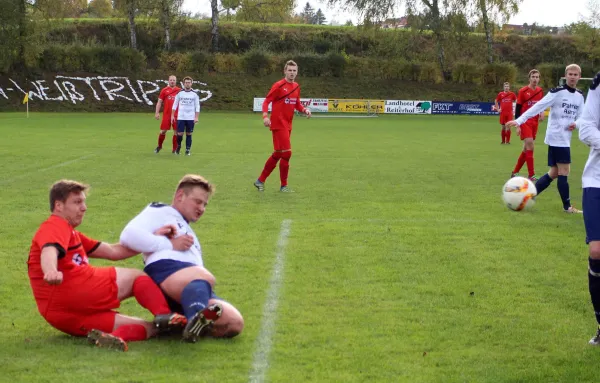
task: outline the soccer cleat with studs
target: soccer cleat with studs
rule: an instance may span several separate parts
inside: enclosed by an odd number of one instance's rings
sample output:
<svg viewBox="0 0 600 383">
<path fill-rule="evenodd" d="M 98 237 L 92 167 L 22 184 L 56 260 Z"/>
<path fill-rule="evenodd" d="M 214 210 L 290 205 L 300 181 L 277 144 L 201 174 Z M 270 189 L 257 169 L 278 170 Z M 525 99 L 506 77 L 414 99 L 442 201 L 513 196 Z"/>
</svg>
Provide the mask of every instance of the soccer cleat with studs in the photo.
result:
<svg viewBox="0 0 600 383">
<path fill-rule="evenodd" d="M 154 326 L 161 332 L 169 332 L 173 330 L 181 330 L 187 323 L 187 319 L 185 316 L 178 313 L 171 313 L 169 314 L 162 314 L 156 315 L 153 321 Z"/>
<path fill-rule="evenodd" d="M 222 315 L 222 307 L 218 304 L 213 304 L 203 310 L 196 313 L 188 322 L 183 332 L 182 339 L 183 341 L 193 343 L 197 342 L 198 338 L 208 333 L 212 327 L 213 323 Z"/>
<path fill-rule="evenodd" d="M 529 177 L 529 180 L 535 183 L 536 182 L 537 182 L 539 178 L 535 175 L 533 175 Z"/>
<path fill-rule="evenodd" d="M 187 156 L 190 156 L 191 154 L 189 149 L 188 148 L 185 152 L 186 157 Z"/>
<path fill-rule="evenodd" d="M 113 349 L 124 352 L 128 350 L 128 346 L 126 342 L 121 338 L 108 333 L 106 333 L 96 329 L 92 329 L 87 335 L 88 343 L 96 346 L 102 348 Z"/>
<path fill-rule="evenodd" d="M 159 147 L 155 147 L 157 148 L 154 150 L 154 153 L 158 154 L 161 150 L 163 148 Z"/>
<path fill-rule="evenodd" d="M 265 188 L 264 185 L 264 183 L 258 180 L 256 180 L 253 185 L 256 187 L 259 192 L 263 192 Z"/>
<path fill-rule="evenodd" d="M 592 337 L 588 343 L 593 346 L 600 346 L 600 325 L 597 330 L 596 334 L 593 338 Z"/>
<path fill-rule="evenodd" d="M 176 151 L 175 149 L 175 154 L 178 155 L 180 154 L 180 151 L 181 147 L 177 147 Z"/>
<path fill-rule="evenodd" d="M 511 177 L 510 178 L 518 177 L 520 176 L 519 173 L 511 173 Z"/>
<path fill-rule="evenodd" d="M 564 212 L 570 214 L 579 214 L 583 213 L 583 211 L 576 208 L 572 206 L 571 206 L 567 209 L 563 209 Z"/>
<path fill-rule="evenodd" d="M 287 193 L 291 193 L 295 192 L 291 189 L 286 185 L 287 186 L 282 186 L 281 185 L 280 192 Z"/>
</svg>

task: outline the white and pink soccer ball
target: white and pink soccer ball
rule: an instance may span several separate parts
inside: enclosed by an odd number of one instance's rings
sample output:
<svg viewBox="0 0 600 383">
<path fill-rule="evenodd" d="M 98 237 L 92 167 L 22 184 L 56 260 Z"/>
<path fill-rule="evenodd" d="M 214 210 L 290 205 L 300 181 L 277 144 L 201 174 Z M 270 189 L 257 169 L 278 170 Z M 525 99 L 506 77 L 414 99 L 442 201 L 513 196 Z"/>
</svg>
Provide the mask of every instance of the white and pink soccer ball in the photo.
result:
<svg viewBox="0 0 600 383">
<path fill-rule="evenodd" d="M 509 209 L 516 211 L 522 211 L 531 208 L 535 203 L 534 199 L 537 194 L 536 187 L 532 181 L 523 177 L 513 177 L 504 184 L 502 191 L 502 197 L 505 204 Z"/>
</svg>

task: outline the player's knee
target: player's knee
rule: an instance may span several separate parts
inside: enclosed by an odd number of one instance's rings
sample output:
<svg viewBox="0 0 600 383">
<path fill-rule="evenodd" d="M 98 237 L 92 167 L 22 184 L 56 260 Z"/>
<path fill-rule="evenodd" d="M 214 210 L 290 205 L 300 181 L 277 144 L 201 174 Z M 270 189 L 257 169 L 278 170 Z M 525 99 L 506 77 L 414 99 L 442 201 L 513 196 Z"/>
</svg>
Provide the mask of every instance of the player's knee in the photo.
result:
<svg viewBox="0 0 600 383">
<path fill-rule="evenodd" d="M 568 176 L 570 172 L 570 168 L 567 166 L 565 167 L 558 167 L 557 172 L 558 175 L 561 176 Z"/>
<path fill-rule="evenodd" d="M 559 174 L 560 174 L 557 168 L 552 166 L 548 172 L 548 176 L 549 175 L 551 179 L 556 179 Z"/>
<path fill-rule="evenodd" d="M 282 153 L 284 152 L 278 151 L 277 150 L 272 153 L 272 157 L 275 159 L 279 159 L 282 158 Z"/>
<path fill-rule="evenodd" d="M 590 243 L 589 248 L 589 256 L 591 259 L 595 259 L 599 260 L 600 258 L 600 241 L 594 241 Z"/>
<path fill-rule="evenodd" d="M 281 158 L 285 160 L 289 161 L 292 155 L 292 151 L 290 149 L 289 151 L 285 151 L 281 153 Z"/>
</svg>

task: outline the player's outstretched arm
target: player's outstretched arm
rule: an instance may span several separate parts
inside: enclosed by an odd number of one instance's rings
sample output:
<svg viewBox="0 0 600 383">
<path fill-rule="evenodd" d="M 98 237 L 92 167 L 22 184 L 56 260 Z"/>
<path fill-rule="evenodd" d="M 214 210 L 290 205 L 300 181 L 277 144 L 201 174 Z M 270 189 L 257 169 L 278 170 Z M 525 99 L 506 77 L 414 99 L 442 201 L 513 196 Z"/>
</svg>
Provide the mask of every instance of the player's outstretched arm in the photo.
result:
<svg viewBox="0 0 600 383">
<path fill-rule="evenodd" d="M 598 128 L 600 124 L 600 91 L 599 87 L 600 83 L 600 72 L 594 79 L 587 96 L 581 117 L 576 122 L 579 132 L 579 138 L 582 142 L 596 150 L 600 150 L 600 132 Z"/>
<path fill-rule="evenodd" d="M 120 238 L 120 243 L 126 247 L 141 253 L 152 253 L 163 250 L 172 250 L 173 246 L 168 237 L 164 235 L 155 235 L 153 232 L 142 227 L 136 227 L 135 224 L 129 223 L 122 232 Z"/>
<path fill-rule="evenodd" d="M 555 99 L 558 92 L 549 92 L 539 101 L 524 113 L 517 118 L 516 120 L 519 125 L 523 124 L 525 122 L 529 119 L 538 115 L 542 114 L 547 108 L 551 106 Z"/>
<path fill-rule="evenodd" d="M 140 252 L 132 250 L 126 247 L 121 244 L 113 244 L 101 243 L 93 252 L 87 255 L 92 258 L 107 259 L 107 260 L 116 261 L 126 259 L 135 256 Z"/>
</svg>

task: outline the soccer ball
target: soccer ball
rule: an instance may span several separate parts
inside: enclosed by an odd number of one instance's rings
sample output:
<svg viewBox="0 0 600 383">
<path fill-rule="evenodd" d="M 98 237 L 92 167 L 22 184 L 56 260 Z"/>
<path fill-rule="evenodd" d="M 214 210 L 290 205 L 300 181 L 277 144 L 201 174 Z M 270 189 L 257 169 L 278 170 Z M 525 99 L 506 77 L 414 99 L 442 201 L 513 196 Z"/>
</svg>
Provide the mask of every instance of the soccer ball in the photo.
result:
<svg viewBox="0 0 600 383">
<path fill-rule="evenodd" d="M 513 177 L 504 184 L 502 191 L 503 200 L 508 208 L 515 211 L 519 211 L 531 208 L 535 202 L 534 198 L 537 194 L 536 188 L 533 182 L 526 178 L 522 177 Z"/>
</svg>

